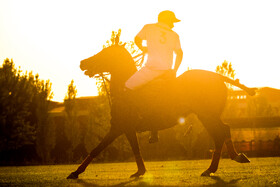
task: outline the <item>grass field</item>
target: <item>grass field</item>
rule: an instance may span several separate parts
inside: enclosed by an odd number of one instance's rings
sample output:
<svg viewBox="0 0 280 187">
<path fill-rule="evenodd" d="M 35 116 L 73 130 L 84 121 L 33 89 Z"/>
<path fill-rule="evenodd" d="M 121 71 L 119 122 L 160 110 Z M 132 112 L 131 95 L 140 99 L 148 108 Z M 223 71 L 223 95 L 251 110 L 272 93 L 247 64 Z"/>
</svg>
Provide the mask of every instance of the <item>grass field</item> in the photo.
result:
<svg viewBox="0 0 280 187">
<path fill-rule="evenodd" d="M 212 177 L 200 177 L 200 174 L 210 165 L 210 160 L 165 161 L 155 162 L 146 162 L 146 167 L 148 171 L 144 176 L 138 179 L 130 179 L 129 176 L 137 171 L 135 162 L 122 163 L 91 164 L 83 174 L 81 174 L 77 180 L 67 180 L 66 178 L 70 173 L 76 169 L 78 165 L 61 165 L 39 166 L 5 167 L 0 167 L 0 186 L 85 186 L 280 186 L 280 160 L 279 156 L 274 158 L 252 158 L 251 163 L 245 164 L 240 164 L 228 159 L 221 159 L 219 170 Z"/>
</svg>

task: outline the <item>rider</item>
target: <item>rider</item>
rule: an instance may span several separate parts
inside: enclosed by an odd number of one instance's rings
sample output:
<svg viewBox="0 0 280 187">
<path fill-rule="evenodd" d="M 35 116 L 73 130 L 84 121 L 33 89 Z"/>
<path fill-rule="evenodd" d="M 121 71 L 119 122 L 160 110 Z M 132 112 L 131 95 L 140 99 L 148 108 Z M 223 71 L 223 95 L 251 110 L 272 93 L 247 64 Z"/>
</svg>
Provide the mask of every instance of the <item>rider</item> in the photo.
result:
<svg viewBox="0 0 280 187">
<path fill-rule="evenodd" d="M 144 67 L 143 67 L 128 79 L 125 84 L 127 90 L 134 90 L 140 87 L 154 79 L 168 72 L 174 77 L 176 77 L 176 73 L 180 65 L 182 60 L 183 54 L 180 43 L 179 35 L 171 29 L 174 27 L 174 23 L 181 21 L 176 18 L 174 12 L 167 10 L 159 13 L 158 18 L 158 23 L 150 24 L 145 25 L 140 32 L 136 35 L 135 39 L 135 43 L 138 47 L 143 53 L 147 53 L 147 61 Z M 158 142 L 158 135 L 156 131 L 151 133 L 150 143 Z M 176 59 L 174 64 L 173 53 L 177 54 L 176 55 Z M 146 41 L 146 46 L 143 45 L 143 41 Z"/>
</svg>

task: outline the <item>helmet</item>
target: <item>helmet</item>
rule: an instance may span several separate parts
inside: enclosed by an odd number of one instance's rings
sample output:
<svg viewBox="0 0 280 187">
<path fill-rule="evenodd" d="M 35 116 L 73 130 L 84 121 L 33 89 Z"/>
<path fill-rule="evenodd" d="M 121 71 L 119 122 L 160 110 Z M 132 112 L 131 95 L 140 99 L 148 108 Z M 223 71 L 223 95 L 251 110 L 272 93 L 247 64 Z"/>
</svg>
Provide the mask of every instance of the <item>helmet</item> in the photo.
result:
<svg viewBox="0 0 280 187">
<path fill-rule="evenodd" d="M 175 16 L 174 12 L 167 10 L 160 12 L 158 16 L 158 22 L 168 23 L 172 22 L 173 23 L 182 21 L 178 19 L 175 17 Z"/>
</svg>

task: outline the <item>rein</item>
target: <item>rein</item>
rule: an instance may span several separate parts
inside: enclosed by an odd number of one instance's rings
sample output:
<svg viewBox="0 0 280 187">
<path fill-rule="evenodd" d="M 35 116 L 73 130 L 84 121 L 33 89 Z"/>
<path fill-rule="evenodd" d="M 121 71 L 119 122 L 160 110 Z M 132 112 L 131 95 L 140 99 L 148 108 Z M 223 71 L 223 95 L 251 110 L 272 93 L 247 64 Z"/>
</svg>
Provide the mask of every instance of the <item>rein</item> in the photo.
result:
<svg viewBox="0 0 280 187">
<path fill-rule="evenodd" d="M 106 94 L 108 98 L 110 109 L 112 108 L 112 102 L 111 95 L 106 85 L 105 79 L 108 80 L 106 81 L 110 83 L 110 82 L 107 78 L 106 79 L 102 73 L 101 78 L 102 76 L 102 82 L 106 92 Z"/>
<path fill-rule="evenodd" d="M 134 60 L 138 70 L 139 67 L 139 70 L 142 66 L 144 61 L 145 54 L 147 54 L 143 52 L 133 57 Z"/>
</svg>

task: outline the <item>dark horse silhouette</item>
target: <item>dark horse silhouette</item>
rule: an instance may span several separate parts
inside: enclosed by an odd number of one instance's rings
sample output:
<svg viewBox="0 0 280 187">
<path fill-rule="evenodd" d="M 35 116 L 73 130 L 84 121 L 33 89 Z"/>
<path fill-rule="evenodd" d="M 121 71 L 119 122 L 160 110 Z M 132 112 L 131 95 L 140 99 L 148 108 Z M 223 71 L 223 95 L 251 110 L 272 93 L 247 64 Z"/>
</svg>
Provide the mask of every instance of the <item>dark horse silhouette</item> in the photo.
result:
<svg viewBox="0 0 280 187">
<path fill-rule="evenodd" d="M 111 129 L 99 144 L 85 159 L 75 172 L 73 172 L 66 178 L 71 179 L 78 178 L 78 175 L 83 172 L 91 161 L 120 135 L 125 134 L 132 148 L 136 161 L 138 167 L 138 171 L 130 177 L 138 177 L 145 174 L 146 170 L 140 151 L 136 132 L 142 131 L 161 130 L 176 125 L 179 118 L 184 117 L 191 113 L 195 113 L 198 117 L 213 139 L 215 144 L 215 149 L 210 167 L 202 173 L 202 176 L 209 176 L 217 170 L 223 144 L 226 144 L 231 159 L 241 163 L 250 162 L 244 154 L 237 154 L 232 143 L 230 133 L 230 128 L 222 122 L 220 117 L 223 111 L 227 97 L 227 89 L 225 82 L 229 83 L 241 88 L 246 91 L 251 95 L 255 95 L 255 89 L 247 87 L 236 81 L 210 71 L 198 70 L 191 70 L 184 73 L 177 78 L 154 81 L 136 91 L 128 92 L 124 92 L 124 85 L 127 79 L 137 71 L 134 60 L 128 51 L 122 45 L 115 45 L 104 49 L 97 54 L 87 59 L 81 61 L 80 67 L 90 78 L 101 73 L 108 72 L 111 74 L 110 87 L 110 95 L 112 100 L 111 115 Z"/>
</svg>

